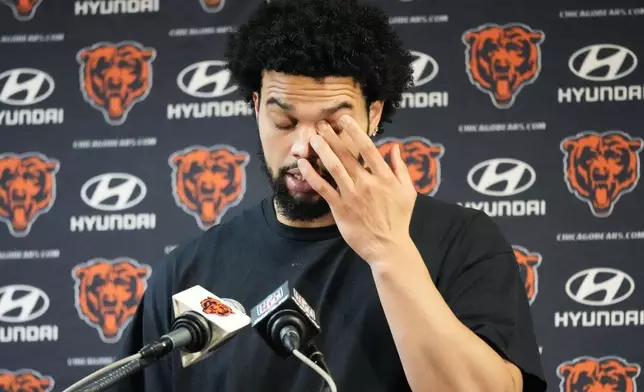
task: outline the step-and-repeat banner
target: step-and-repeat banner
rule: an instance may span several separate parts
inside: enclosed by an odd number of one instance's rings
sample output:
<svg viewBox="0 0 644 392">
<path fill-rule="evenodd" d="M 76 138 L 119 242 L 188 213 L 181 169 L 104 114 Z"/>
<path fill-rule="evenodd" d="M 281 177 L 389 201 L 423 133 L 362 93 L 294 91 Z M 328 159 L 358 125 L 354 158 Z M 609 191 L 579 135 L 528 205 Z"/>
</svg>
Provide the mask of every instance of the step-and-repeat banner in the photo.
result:
<svg viewBox="0 0 644 392">
<path fill-rule="evenodd" d="M 152 271 L 173 247 L 270 194 L 257 158 L 258 136 L 252 112 L 239 94 L 221 58 L 227 36 L 247 17 L 258 0 L 0 0 L 0 391 L 14 391 L 25 385 L 32 391 L 58 391 L 111 361 Z M 644 388 L 644 285 L 644 184 L 640 184 L 644 129 L 644 6 L 612 1 L 590 8 L 586 1 L 566 2 L 432 2 L 420 0 L 383 0 L 379 2 L 414 56 L 414 87 L 405 93 L 399 112 L 377 142 L 385 155 L 393 143 L 400 143 L 419 192 L 484 211 L 497 221 L 514 247 L 532 309 L 544 369 L 552 391 L 570 392 L 588 390 L 631 392 Z M 226 185 L 209 180 L 213 156 L 239 168 Z"/>
</svg>

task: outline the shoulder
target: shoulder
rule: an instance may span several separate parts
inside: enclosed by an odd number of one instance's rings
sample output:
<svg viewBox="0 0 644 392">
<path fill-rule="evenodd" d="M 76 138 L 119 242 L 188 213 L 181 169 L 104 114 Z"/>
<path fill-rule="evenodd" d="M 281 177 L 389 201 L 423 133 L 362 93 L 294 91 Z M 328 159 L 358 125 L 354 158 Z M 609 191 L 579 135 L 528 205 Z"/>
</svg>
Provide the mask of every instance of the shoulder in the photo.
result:
<svg viewBox="0 0 644 392">
<path fill-rule="evenodd" d="M 410 232 L 415 243 L 433 274 L 438 283 L 449 283 L 469 268 L 485 266 L 485 261 L 490 259 L 501 260 L 507 267 L 515 268 L 512 248 L 501 228 L 495 221 L 482 211 L 443 201 L 424 195 L 418 195 L 410 228 Z"/>
<path fill-rule="evenodd" d="M 511 251 L 511 247 L 507 241 L 504 234 L 499 226 L 495 221 L 482 211 L 462 206 L 458 204 L 440 200 L 429 196 L 418 194 L 412 217 L 411 229 L 415 235 L 423 237 L 427 240 L 429 235 L 440 244 L 453 250 L 457 248 L 467 252 L 473 252 L 478 253 L 482 256 Z"/>
</svg>

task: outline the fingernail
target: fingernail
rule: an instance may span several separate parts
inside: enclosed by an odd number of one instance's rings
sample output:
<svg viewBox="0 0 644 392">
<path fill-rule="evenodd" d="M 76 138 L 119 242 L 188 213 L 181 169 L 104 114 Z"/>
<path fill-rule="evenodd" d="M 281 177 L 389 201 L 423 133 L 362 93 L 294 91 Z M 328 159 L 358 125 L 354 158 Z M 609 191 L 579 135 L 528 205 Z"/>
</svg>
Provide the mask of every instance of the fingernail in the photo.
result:
<svg viewBox="0 0 644 392">
<path fill-rule="evenodd" d="M 321 131 L 322 131 L 326 130 L 328 125 L 327 124 L 325 121 L 319 121 L 317 124 L 317 129 Z"/>
</svg>

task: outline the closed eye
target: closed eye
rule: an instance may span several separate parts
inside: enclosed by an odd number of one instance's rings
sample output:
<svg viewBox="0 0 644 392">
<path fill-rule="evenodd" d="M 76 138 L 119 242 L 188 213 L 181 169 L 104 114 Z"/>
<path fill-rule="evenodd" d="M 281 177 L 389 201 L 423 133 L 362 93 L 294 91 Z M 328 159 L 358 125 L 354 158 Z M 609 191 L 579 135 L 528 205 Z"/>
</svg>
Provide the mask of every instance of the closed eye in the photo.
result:
<svg viewBox="0 0 644 392">
<path fill-rule="evenodd" d="M 278 129 L 283 130 L 287 130 L 291 129 L 295 127 L 295 124 L 291 124 L 293 123 L 289 124 L 275 124 L 275 127 Z"/>
</svg>

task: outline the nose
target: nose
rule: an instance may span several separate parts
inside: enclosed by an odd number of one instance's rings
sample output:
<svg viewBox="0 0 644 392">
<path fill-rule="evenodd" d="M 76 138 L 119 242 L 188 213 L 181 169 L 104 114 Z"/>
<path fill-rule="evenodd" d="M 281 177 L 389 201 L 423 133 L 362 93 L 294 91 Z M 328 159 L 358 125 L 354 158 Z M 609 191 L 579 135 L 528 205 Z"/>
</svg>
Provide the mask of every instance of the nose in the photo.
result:
<svg viewBox="0 0 644 392">
<path fill-rule="evenodd" d="M 606 180 L 608 177 L 608 172 L 606 168 L 601 166 L 595 166 L 592 170 L 592 175 L 593 179 L 598 180 Z"/>
<path fill-rule="evenodd" d="M 498 57 L 494 59 L 494 68 L 499 72 L 507 72 L 509 68 L 510 65 L 508 59 L 504 57 Z"/>
<path fill-rule="evenodd" d="M 294 139 L 291 148 L 291 154 L 298 158 L 309 159 L 317 157 L 317 154 L 310 145 L 309 142 L 310 138 L 317 133 L 314 125 L 310 125 L 298 124 L 298 126 L 294 132 L 293 131 Z"/>
<path fill-rule="evenodd" d="M 204 194 L 213 193 L 214 193 L 215 189 L 215 184 L 211 182 L 202 182 L 200 185 L 200 192 Z"/>
<path fill-rule="evenodd" d="M 122 83 L 122 79 L 120 74 L 119 74 L 118 70 L 111 70 L 107 73 L 106 77 L 108 88 L 118 88 L 120 87 Z"/>
<path fill-rule="evenodd" d="M 15 201 L 24 201 L 26 198 L 26 193 L 24 189 L 18 188 L 13 188 L 11 191 L 11 198 Z"/>
</svg>

